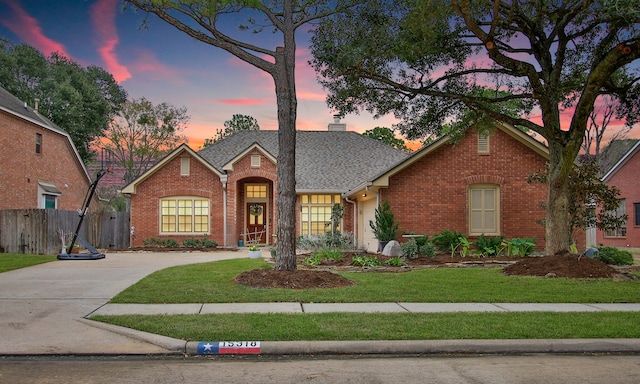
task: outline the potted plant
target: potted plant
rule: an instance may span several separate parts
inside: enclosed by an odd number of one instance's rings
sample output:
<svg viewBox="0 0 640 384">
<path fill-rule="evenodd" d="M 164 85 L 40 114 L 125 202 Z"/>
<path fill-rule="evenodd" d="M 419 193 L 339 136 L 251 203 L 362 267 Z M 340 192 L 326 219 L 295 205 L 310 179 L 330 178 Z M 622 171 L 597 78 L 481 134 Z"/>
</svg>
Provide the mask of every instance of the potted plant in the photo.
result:
<svg viewBox="0 0 640 384">
<path fill-rule="evenodd" d="M 256 259 L 254 258 L 259 258 L 263 255 L 262 254 L 260 247 L 253 245 L 248 248 L 249 250 L 249 258 Z"/>
<path fill-rule="evenodd" d="M 371 220 L 369 223 L 374 235 L 380 241 L 381 250 L 384 250 L 384 248 L 389 241 L 395 240 L 399 229 L 398 225 L 395 221 L 394 216 L 387 201 L 385 199 L 375 211 L 375 221 Z"/>
</svg>

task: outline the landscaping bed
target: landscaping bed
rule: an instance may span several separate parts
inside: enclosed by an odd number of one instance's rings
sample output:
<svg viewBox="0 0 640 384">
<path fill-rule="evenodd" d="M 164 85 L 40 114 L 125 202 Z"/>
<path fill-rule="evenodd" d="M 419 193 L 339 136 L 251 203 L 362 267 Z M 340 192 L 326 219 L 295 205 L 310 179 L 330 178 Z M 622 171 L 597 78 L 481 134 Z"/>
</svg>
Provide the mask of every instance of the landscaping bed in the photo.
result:
<svg viewBox="0 0 640 384">
<path fill-rule="evenodd" d="M 387 261 L 396 259 L 376 254 L 369 254 L 353 252 L 345 252 L 340 259 L 321 259 L 318 265 L 309 266 L 306 262 L 311 254 L 298 255 L 298 271 L 252 270 L 235 277 L 238 284 L 259 288 L 275 288 L 306 289 L 344 287 L 354 283 L 349 280 L 328 271 L 335 270 L 342 270 L 372 272 L 402 272 L 416 269 L 445 267 L 452 268 L 477 267 L 503 267 L 504 274 L 509 275 L 539 276 L 549 278 L 553 277 L 576 278 L 616 278 L 625 279 L 636 278 L 622 269 L 617 269 L 597 260 L 568 253 L 563 253 L 550 256 L 504 257 L 486 257 L 480 258 L 453 256 L 449 254 L 439 254 L 432 258 L 421 256 L 414 259 L 403 259 L 404 265 L 388 265 Z M 361 266 L 363 260 L 377 260 L 378 265 Z"/>
</svg>

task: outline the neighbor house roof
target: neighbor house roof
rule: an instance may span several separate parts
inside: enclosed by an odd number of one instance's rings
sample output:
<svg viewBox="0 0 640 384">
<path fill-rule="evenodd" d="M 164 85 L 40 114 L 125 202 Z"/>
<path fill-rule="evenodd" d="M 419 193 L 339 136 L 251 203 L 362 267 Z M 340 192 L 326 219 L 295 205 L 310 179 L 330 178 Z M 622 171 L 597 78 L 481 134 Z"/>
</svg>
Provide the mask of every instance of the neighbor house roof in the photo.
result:
<svg viewBox="0 0 640 384">
<path fill-rule="evenodd" d="M 22 101 L 2 87 L 0 87 L 0 110 L 4 111 L 12 115 L 60 135 L 65 136 L 82 171 L 89 181 L 91 181 L 89 174 L 69 134 L 63 129 L 59 127 L 47 118 L 41 115 L 34 109 L 28 106 L 27 103 Z"/>
<path fill-rule="evenodd" d="M 614 140 L 605 148 L 601 155 L 599 162 L 601 173 L 604 174 L 601 180 L 606 181 L 622 167 L 636 152 L 640 151 L 640 139 L 624 139 L 622 140 Z"/>
<path fill-rule="evenodd" d="M 301 192 L 309 191 L 344 192 L 409 157 L 408 153 L 403 152 L 381 142 L 351 131 L 296 131 L 296 191 Z M 212 166 L 221 171 L 241 153 L 256 145 L 276 160 L 278 156 L 278 131 L 240 131 L 199 151 L 198 154 L 208 161 Z"/>
</svg>

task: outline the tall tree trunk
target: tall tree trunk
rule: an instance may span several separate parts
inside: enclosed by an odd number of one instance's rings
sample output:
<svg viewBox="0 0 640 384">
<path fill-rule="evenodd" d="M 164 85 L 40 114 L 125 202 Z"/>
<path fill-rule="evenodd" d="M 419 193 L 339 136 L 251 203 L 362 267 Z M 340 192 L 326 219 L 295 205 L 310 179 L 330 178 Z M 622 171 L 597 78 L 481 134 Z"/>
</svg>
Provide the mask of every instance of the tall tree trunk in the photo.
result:
<svg viewBox="0 0 640 384">
<path fill-rule="evenodd" d="M 277 198 L 278 215 L 277 222 L 277 242 L 275 270 L 293 270 L 297 269 L 296 260 L 296 213 L 295 209 L 296 195 L 295 164 L 296 129 L 297 100 L 296 96 L 294 71 L 295 65 L 295 42 L 285 41 L 285 48 L 278 47 L 276 51 L 276 73 L 274 77 L 277 98 L 279 127 L 278 134 L 279 150 L 277 160 L 278 193 Z"/>
<path fill-rule="evenodd" d="M 546 239 L 546 254 L 552 255 L 558 252 L 568 250 L 573 241 L 570 225 L 568 225 L 569 219 L 569 183 L 571 182 L 569 175 L 573 167 L 579 148 L 576 151 L 575 145 L 568 145 L 550 141 L 549 144 L 550 160 L 550 164 L 548 186 L 548 197 L 546 211 L 545 227 Z"/>
</svg>

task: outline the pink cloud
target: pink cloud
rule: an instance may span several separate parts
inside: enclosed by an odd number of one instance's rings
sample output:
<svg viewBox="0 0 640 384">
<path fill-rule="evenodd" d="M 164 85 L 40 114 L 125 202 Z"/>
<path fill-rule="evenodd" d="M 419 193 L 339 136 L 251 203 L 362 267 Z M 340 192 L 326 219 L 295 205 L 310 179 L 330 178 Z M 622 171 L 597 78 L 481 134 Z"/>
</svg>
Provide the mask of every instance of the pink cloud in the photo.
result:
<svg viewBox="0 0 640 384">
<path fill-rule="evenodd" d="M 227 105 L 263 105 L 268 104 L 273 102 L 273 100 L 271 99 L 216 99 L 215 102 Z"/>
<path fill-rule="evenodd" d="M 99 0 L 91 6 L 90 13 L 94 28 L 100 41 L 98 51 L 106 66 L 106 70 L 112 74 L 117 82 L 122 82 L 132 77 L 129 69 L 120 63 L 116 54 L 115 49 L 119 41 L 117 30 L 115 26 L 115 22 L 118 0 Z"/>
<path fill-rule="evenodd" d="M 164 80 L 173 80 L 176 82 L 181 82 L 180 77 L 181 72 L 166 65 L 160 62 L 152 52 L 145 50 L 138 50 L 136 53 L 136 59 L 134 64 L 129 67 L 135 72 L 149 74 L 153 76 L 160 77 Z"/>
<path fill-rule="evenodd" d="M 63 56 L 70 57 L 63 44 L 57 42 L 45 36 L 37 20 L 31 16 L 14 0 L 3 0 L 12 10 L 15 13 L 9 17 L 4 16 L 0 22 L 13 33 L 20 37 L 22 41 L 32 46 L 47 55 L 57 52 Z"/>
</svg>

